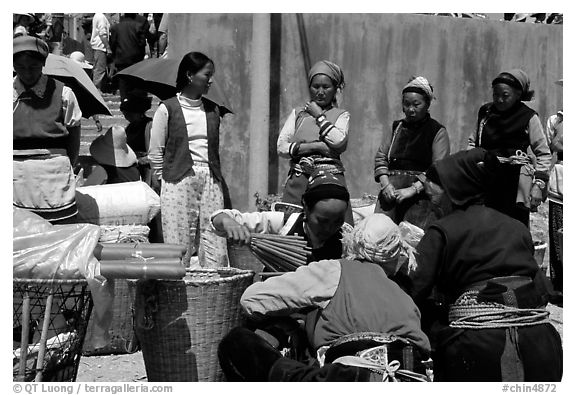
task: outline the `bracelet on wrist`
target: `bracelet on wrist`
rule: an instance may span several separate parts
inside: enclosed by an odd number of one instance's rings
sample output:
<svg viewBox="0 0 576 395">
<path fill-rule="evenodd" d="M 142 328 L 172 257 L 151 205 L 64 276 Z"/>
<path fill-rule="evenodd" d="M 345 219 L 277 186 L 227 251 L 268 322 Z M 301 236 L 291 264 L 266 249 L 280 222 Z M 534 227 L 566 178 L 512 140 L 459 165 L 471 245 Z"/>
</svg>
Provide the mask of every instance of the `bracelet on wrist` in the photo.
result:
<svg viewBox="0 0 576 395">
<path fill-rule="evenodd" d="M 533 183 L 533 187 L 535 185 L 539 187 L 542 191 L 543 190 L 546 188 L 546 184 L 543 180 L 537 179 L 535 179 Z"/>
</svg>

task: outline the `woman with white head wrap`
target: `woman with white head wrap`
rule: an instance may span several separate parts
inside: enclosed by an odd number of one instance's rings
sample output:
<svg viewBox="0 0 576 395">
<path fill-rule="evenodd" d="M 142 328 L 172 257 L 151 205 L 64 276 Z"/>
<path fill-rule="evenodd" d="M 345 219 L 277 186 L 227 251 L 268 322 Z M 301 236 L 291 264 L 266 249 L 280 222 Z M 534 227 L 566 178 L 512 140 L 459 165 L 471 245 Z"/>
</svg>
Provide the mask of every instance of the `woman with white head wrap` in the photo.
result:
<svg viewBox="0 0 576 395">
<path fill-rule="evenodd" d="M 411 299 L 396 283 L 389 279 L 384 270 L 378 264 L 391 264 L 398 259 L 401 244 L 398 227 L 382 214 L 373 214 L 360 222 L 354 236 L 350 238 L 349 258 L 336 260 L 321 260 L 299 268 L 294 272 L 290 272 L 255 283 L 246 289 L 241 298 L 241 306 L 251 318 L 258 320 L 268 317 L 287 316 L 296 312 L 306 313 L 305 325 L 308 341 L 314 350 L 333 344 L 344 336 L 369 332 L 395 336 L 405 339 L 413 345 L 425 360 L 430 352 L 429 340 L 420 328 L 420 313 Z M 326 365 L 321 369 L 313 366 L 305 367 L 299 362 L 280 357 L 265 347 L 260 347 L 250 332 L 243 328 L 236 328 L 224 339 L 220 347 L 219 354 L 221 365 L 229 381 L 332 381 L 326 371 L 343 369 L 348 372 L 334 377 L 350 381 L 367 381 L 370 374 L 361 368 L 351 375 L 347 368 L 335 363 Z M 327 353 L 326 362 L 331 362 Z"/>
</svg>

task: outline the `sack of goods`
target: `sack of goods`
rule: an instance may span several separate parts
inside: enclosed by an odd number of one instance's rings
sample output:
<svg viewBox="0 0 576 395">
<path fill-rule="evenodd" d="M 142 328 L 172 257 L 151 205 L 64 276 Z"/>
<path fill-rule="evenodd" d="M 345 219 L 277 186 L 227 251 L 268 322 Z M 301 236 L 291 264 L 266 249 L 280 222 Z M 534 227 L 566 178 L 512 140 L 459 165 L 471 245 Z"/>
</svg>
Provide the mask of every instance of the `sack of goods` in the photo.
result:
<svg viewBox="0 0 576 395">
<path fill-rule="evenodd" d="M 80 187 L 76 188 L 76 199 L 78 210 L 78 221 L 101 225 L 146 225 L 160 212 L 160 196 L 143 181 L 131 182 Z"/>
</svg>

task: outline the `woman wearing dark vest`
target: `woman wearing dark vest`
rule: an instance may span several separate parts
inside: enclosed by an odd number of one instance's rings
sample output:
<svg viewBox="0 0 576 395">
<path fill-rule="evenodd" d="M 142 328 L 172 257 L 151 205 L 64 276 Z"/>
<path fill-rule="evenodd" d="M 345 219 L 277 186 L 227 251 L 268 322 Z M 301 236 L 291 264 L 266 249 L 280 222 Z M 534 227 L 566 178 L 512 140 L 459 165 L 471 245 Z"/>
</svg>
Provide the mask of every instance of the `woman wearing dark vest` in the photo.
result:
<svg viewBox="0 0 576 395">
<path fill-rule="evenodd" d="M 306 188 L 310 176 L 314 170 L 321 169 L 330 172 L 343 180 L 345 186 L 344 169 L 340 156 L 347 148 L 350 115 L 348 111 L 338 108 L 337 93 L 341 92 L 345 85 L 343 72 L 339 66 L 331 62 L 324 60 L 316 63 L 309 72 L 308 77 L 310 100 L 304 106 L 293 109 L 280 132 L 277 142 L 277 149 L 279 156 L 290 159 L 290 168 L 288 176 L 282 195 L 282 202 L 300 205 L 302 195 Z M 352 207 L 347 208 L 346 221 L 353 226 Z"/>
<path fill-rule="evenodd" d="M 323 170 L 316 170 L 311 176 L 300 203 L 304 208 L 304 212 L 290 214 L 282 212 L 266 211 L 261 212 L 243 213 L 233 209 L 218 210 L 212 214 L 212 224 L 218 234 L 240 244 L 249 244 L 251 232 L 269 234 L 294 235 L 298 234 L 304 238 L 311 249 L 311 254 L 308 258 L 308 262 L 326 259 L 339 259 L 342 255 L 342 237 L 344 231 L 351 231 L 352 227 L 343 221 L 349 205 L 349 194 L 341 178 Z"/>
<path fill-rule="evenodd" d="M 183 57 L 178 69 L 176 84 L 178 93 L 173 97 L 161 103 L 153 117 L 149 150 L 148 154 L 154 174 L 161 183 L 161 207 L 164 242 L 184 245 L 188 247 L 184 260 L 185 265 L 189 266 L 191 256 L 197 252 L 199 265 L 206 267 L 219 267 L 228 265 L 226 240 L 215 235 L 211 229 L 210 214 L 218 209 L 231 207 L 227 188 L 221 172 L 219 153 L 219 137 L 220 115 L 218 105 L 202 96 L 209 90 L 215 69 L 213 61 L 202 53 L 190 52 Z"/>
<path fill-rule="evenodd" d="M 409 342 L 415 351 L 413 358 L 415 364 L 428 358 L 430 351 L 430 342 L 420 327 L 420 313 L 412 300 L 398 285 L 388 278 L 385 271 L 380 265 L 398 259 L 401 241 L 399 228 L 384 214 L 378 213 L 364 218 L 355 228 L 345 249 L 345 259 L 320 260 L 299 268 L 295 271 L 254 283 L 243 294 L 240 302 L 249 317 L 257 321 L 272 317 L 286 316 L 298 312 L 306 313 L 305 324 L 308 342 L 318 357 L 318 363 L 306 365 L 298 361 L 284 358 L 270 346 L 258 341 L 258 336 L 243 328 L 237 328 L 224 338 L 219 347 L 219 360 L 228 381 L 370 381 L 372 371 L 385 370 L 386 366 L 371 365 L 368 369 L 368 361 L 353 357 L 362 351 L 380 345 L 376 339 L 386 336 L 396 336 Z"/>
<path fill-rule="evenodd" d="M 430 104 L 434 97 L 432 87 L 426 78 L 420 76 L 412 78 L 402 90 L 402 107 L 406 118 L 392 122 L 392 133 L 386 133 L 378 150 L 375 157 L 374 174 L 375 180 L 380 183 L 381 189 L 379 196 L 379 204 L 375 211 L 383 211 L 393 219 L 397 224 L 404 220 L 423 228 L 442 215 L 441 208 L 432 202 L 424 190 L 425 172 L 432 163 L 449 155 L 450 151 L 450 143 L 446 128 L 430 116 L 429 111 Z"/>
<path fill-rule="evenodd" d="M 478 113 L 477 129 L 469 136 L 468 148 L 481 147 L 495 153 L 504 164 L 497 178 L 492 191 L 486 198 L 486 205 L 502 212 L 520 221 L 529 227 L 529 213 L 536 210 L 545 196 L 551 162 L 551 155 L 538 114 L 522 102 L 532 100 L 534 92 L 530 90 L 530 81 L 526 73 L 519 69 L 513 69 L 501 73 L 492 81 L 493 101 L 482 105 Z"/>
<path fill-rule="evenodd" d="M 42 70 L 49 52 L 47 44 L 38 38 L 27 36 L 21 36 L 13 39 L 13 63 L 16 74 L 13 82 L 13 206 L 27 209 L 54 223 L 70 223 L 75 221 L 77 210 L 75 198 L 75 178 L 72 167 L 78 157 L 80 144 L 80 124 L 82 115 L 76 97 L 70 88 L 50 77 L 43 74 Z"/>
<path fill-rule="evenodd" d="M 559 334 L 549 321 L 546 309 L 547 297 L 547 280 L 535 261 L 531 234 L 525 226 L 511 217 L 484 205 L 486 193 L 503 166 L 493 154 L 481 148 L 456 153 L 436 163 L 427 172 L 428 180 L 441 186 L 454 206 L 454 211 L 429 226 L 417 247 L 417 268 L 411 276 L 412 286 L 409 292 L 420 308 L 435 288 L 437 296 L 441 295 L 449 310 L 437 315 L 437 323 L 428 334 L 433 343 L 434 374 L 437 381 L 559 381 L 562 377 L 562 343 Z"/>
</svg>

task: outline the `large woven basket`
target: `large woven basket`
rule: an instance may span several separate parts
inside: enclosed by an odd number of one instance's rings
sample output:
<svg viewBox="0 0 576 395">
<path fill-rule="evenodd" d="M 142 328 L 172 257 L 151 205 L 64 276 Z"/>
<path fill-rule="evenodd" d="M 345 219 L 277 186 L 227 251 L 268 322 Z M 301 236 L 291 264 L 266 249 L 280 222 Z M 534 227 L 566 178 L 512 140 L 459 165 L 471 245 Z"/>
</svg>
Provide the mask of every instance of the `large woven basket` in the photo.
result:
<svg viewBox="0 0 576 395">
<path fill-rule="evenodd" d="M 135 332 L 141 344 L 148 380 L 152 382 L 163 381 L 179 382 L 184 381 L 222 381 L 224 377 L 219 365 L 217 350 L 219 342 L 231 329 L 242 324 L 243 318 L 239 301 L 243 292 L 253 281 L 254 272 L 232 268 L 188 270 L 184 280 L 141 280 L 137 282 L 135 308 Z"/>
<path fill-rule="evenodd" d="M 75 381 L 81 356 L 81 352 L 92 307 L 92 299 L 85 280 L 57 280 L 13 279 L 13 381 Z"/>
</svg>

